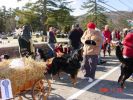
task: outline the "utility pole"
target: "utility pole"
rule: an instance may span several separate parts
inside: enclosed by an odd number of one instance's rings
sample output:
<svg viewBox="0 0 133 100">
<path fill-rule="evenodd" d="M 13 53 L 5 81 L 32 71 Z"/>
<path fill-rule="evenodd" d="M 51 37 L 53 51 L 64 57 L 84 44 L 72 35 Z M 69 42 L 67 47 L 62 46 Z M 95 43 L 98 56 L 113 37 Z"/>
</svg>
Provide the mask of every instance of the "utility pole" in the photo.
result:
<svg viewBox="0 0 133 100">
<path fill-rule="evenodd" d="M 93 1 L 95 2 L 95 11 L 94 12 L 96 24 L 97 24 L 97 0 Z"/>
</svg>

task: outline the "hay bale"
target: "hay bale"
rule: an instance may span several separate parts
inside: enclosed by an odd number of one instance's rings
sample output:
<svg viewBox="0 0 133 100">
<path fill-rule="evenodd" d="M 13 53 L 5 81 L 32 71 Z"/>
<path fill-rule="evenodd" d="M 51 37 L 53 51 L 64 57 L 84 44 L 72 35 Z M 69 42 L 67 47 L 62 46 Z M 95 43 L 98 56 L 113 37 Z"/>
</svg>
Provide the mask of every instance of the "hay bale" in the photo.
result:
<svg viewBox="0 0 133 100">
<path fill-rule="evenodd" d="M 22 67 L 18 68 L 18 66 L 16 67 L 11 67 L 9 66 L 10 64 L 13 60 L 14 59 L 10 60 L 6 60 L 2 62 L 0 62 L 0 79 L 5 78 L 7 78 L 11 80 L 12 87 L 13 89 L 13 93 L 15 94 L 21 91 L 26 90 L 26 88 L 28 88 L 32 84 L 34 84 L 30 82 L 35 82 L 33 81 L 41 78 L 44 77 L 44 74 L 43 74 L 46 69 L 46 65 L 45 62 L 41 61 L 40 62 L 33 60 L 35 59 L 29 58 L 24 58 L 22 59 L 24 63 L 24 67 Z"/>
</svg>

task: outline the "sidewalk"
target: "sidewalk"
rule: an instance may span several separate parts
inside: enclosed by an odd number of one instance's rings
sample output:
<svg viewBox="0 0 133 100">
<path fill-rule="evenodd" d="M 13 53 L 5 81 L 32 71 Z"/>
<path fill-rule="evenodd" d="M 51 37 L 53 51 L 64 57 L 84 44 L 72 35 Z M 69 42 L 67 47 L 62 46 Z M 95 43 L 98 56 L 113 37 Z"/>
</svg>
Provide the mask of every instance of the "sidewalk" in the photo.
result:
<svg viewBox="0 0 133 100">
<path fill-rule="evenodd" d="M 16 39 L 12 39 L 12 41 L 11 39 L 9 43 L 9 40 L 3 40 L 1 44 L 0 45 L 0 55 L 7 54 L 8 54 L 12 57 L 19 57 L 19 47 L 18 40 Z M 40 48 L 44 49 L 45 53 L 48 49 L 48 47 L 47 42 L 41 42 L 41 37 L 39 41 L 38 37 L 36 40 L 33 40 L 33 42 L 35 47 L 36 48 Z M 63 38 L 57 38 L 57 42 L 67 42 L 70 40 Z M 37 40 L 39 42 L 34 42 L 35 41 Z"/>
<path fill-rule="evenodd" d="M 1 48 L 14 47 L 18 47 L 18 40 L 16 39 L 11 39 L 13 40 L 6 39 L 8 40 L 2 40 L 2 44 L 1 42 L 0 47 Z M 48 42 L 41 42 L 41 39 L 39 38 L 35 38 L 37 39 L 33 39 L 33 43 L 36 44 L 46 44 Z M 67 42 L 68 42 L 70 41 L 66 38 L 57 38 L 57 42 L 62 42 L 60 43 L 64 42 L 62 43 Z M 39 41 L 37 42 L 34 41 Z"/>
</svg>

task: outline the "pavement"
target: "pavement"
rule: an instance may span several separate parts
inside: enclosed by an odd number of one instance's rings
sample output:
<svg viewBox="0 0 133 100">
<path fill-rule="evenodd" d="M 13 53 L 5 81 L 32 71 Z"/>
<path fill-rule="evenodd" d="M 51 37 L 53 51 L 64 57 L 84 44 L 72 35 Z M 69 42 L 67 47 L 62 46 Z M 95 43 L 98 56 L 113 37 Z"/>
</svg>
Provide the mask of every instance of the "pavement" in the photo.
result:
<svg viewBox="0 0 133 100">
<path fill-rule="evenodd" d="M 2 39 L 0 44 L 0 48 L 7 47 L 15 47 L 19 45 L 18 42 L 18 40 L 16 39 L 11 38 L 13 37 L 8 37 L 8 39 Z M 44 44 L 48 42 L 43 42 L 41 41 L 41 37 L 39 38 L 34 38 L 32 39 L 34 44 Z M 69 40 L 65 38 L 57 38 L 57 42 L 69 42 Z"/>
<path fill-rule="evenodd" d="M 75 87 L 73 87 L 73 85 L 71 83 L 70 77 L 66 74 L 65 73 L 60 76 L 62 76 L 62 80 L 57 79 L 53 82 L 51 84 L 52 88 L 50 96 L 49 95 L 48 100 L 133 100 L 133 81 L 129 80 L 130 79 L 126 80 L 126 88 L 122 90 L 117 82 L 118 78 L 120 74 L 120 63 L 116 57 L 115 56 L 114 51 L 112 51 L 112 56 L 107 56 L 104 58 L 107 62 L 106 64 L 100 65 L 97 66 L 96 75 L 96 80 L 91 83 L 90 84 L 87 80 L 83 79 L 84 72 L 80 70 L 78 74 L 78 81 Z M 23 96 L 24 100 L 32 100 L 30 93 L 25 93 L 27 94 L 23 94 Z"/>
<path fill-rule="evenodd" d="M 66 74 L 65 73 L 60 76 L 62 76 L 62 80 L 56 79 L 55 82 L 51 83 L 52 89 L 50 95 L 47 99 L 50 100 L 133 100 L 133 81 L 129 80 L 130 79 L 126 80 L 126 88 L 123 90 L 122 90 L 117 82 L 118 78 L 120 74 L 120 63 L 116 57 L 115 54 L 114 50 L 112 50 L 112 55 L 110 56 L 107 55 L 104 59 L 107 61 L 105 64 L 99 65 L 97 66 L 96 75 L 96 80 L 91 83 L 84 79 L 83 80 L 84 72 L 80 70 L 78 74 L 78 81 L 75 87 L 73 87 L 73 85 L 71 83 L 70 77 Z M 31 91 L 28 91 L 22 94 L 23 100 L 32 100 L 31 95 Z M 14 45 L 18 45 L 17 40 L 13 41 L 10 41 L 10 43 L 8 43 L 8 46 L 13 46 L 10 44 L 14 43 Z M 60 42 L 64 41 L 68 42 L 68 40 L 66 39 L 59 39 L 56 41 L 60 41 Z M 5 45 L 4 43 L 0 45 L 0 47 L 7 46 L 7 44 Z M 18 100 L 18 98 L 15 98 L 15 100 Z M 40 41 L 39 43 L 41 43 Z"/>
<path fill-rule="evenodd" d="M 129 80 L 126 81 L 126 86 L 127 86 L 123 91 L 120 87 L 117 82 L 118 78 L 120 74 L 120 69 L 119 64 L 120 64 L 118 60 L 113 56 L 109 57 L 107 57 L 107 63 L 103 65 L 98 65 L 96 73 L 96 79 L 94 82 L 90 83 L 88 83 L 88 81 L 83 79 L 83 76 L 84 74 L 81 70 L 78 74 L 78 83 L 75 88 L 72 85 L 69 80 L 69 82 L 68 83 L 68 79 L 64 79 L 64 81 L 62 82 L 58 82 L 58 81 L 53 84 L 52 83 L 52 88 L 54 88 L 48 100 L 133 100 L 133 86 L 132 88 L 133 83 Z"/>
</svg>

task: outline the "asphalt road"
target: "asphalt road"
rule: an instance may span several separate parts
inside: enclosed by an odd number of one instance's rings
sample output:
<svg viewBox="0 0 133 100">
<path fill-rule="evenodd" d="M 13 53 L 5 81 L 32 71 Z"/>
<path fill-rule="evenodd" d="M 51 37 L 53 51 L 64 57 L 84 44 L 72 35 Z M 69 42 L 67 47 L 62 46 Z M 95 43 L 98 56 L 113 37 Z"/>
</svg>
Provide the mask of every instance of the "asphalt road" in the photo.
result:
<svg viewBox="0 0 133 100">
<path fill-rule="evenodd" d="M 96 75 L 96 79 L 94 82 L 90 83 L 88 83 L 88 81 L 83 79 L 83 77 L 84 73 L 81 71 L 79 71 L 78 76 L 78 82 L 74 88 L 73 85 L 72 85 L 69 77 L 67 74 L 63 74 L 62 77 L 63 79 L 61 80 L 57 79 L 51 84 L 52 86 L 52 90 L 50 95 L 48 98 L 48 100 L 133 100 L 133 81 L 132 81 L 128 79 L 126 82 L 126 88 L 123 90 L 120 89 L 120 87 L 117 82 L 118 78 L 120 74 L 120 66 L 119 68 L 120 63 L 119 62 L 114 55 L 114 51 L 111 57 L 107 56 L 106 55 L 105 60 L 108 62 L 100 66 L 99 64 L 97 67 Z M 27 91 L 26 93 L 22 94 L 23 100 L 32 100 L 31 95 L 31 91 Z M 0 47 L 7 46 L 12 46 L 12 44 L 17 45 L 18 45 L 17 40 L 11 40 L 9 44 L 6 40 L 6 43 L 2 43 Z M 58 41 L 67 41 L 69 40 L 63 39 L 58 39 Z M 15 98 L 15 100 L 18 100 L 18 98 Z"/>
<path fill-rule="evenodd" d="M 133 80 L 132 82 L 129 78 L 126 82 L 126 87 L 123 91 L 120 87 L 117 82 L 118 78 L 120 74 L 120 69 L 119 65 L 120 65 L 119 61 L 114 56 L 108 57 L 108 55 L 105 59 L 107 60 L 107 63 L 102 65 L 98 65 L 96 73 L 96 80 L 91 83 L 88 83 L 88 81 L 83 79 L 83 77 L 84 73 L 81 71 L 79 71 L 78 76 L 78 82 L 74 88 L 73 85 L 72 85 L 69 77 L 67 74 L 63 74 L 62 77 L 63 79 L 61 80 L 57 79 L 51 84 L 52 86 L 52 90 L 50 95 L 48 98 L 48 100 L 133 100 Z M 29 93 L 23 94 L 23 96 L 24 100 L 32 100 L 32 99 L 30 95 L 30 91 Z"/>
<path fill-rule="evenodd" d="M 70 80 L 68 84 L 68 79 L 65 79 L 61 82 L 58 81 L 52 84 L 52 88 L 53 88 L 51 95 L 49 98 L 49 100 L 84 100 L 133 100 L 133 82 L 132 82 L 129 80 L 127 80 L 126 85 L 127 86 L 123 91 L 120 87 L 117 82 L 118 76 L 119 78 L 120 71 L 119 66 L 119 62 L 113 57 L 106 59 L 109 61 L 104 65 L 99 65 L 97 68 L 96 75 L 96 79 L 94 82 L 90 83 L 89 84 L 87 80 L 83 80 L 83 73 L 81 72 L 79 72 L 78 77 L 78 83 L 76 87 L 72 87 L 71 82 L 70 84 Z"/>
</svg>

